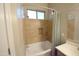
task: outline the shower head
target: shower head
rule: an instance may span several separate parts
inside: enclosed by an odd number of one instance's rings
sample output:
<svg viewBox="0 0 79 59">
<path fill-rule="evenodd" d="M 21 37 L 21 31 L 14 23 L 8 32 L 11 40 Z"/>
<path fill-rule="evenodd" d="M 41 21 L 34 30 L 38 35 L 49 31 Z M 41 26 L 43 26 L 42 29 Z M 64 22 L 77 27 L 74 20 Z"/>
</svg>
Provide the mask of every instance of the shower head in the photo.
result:
<svg viewBox="0 0 79 59">
<path fill-rule="evenodd" d="M 56 14 L 56 10 L 52 10 L 51 14 L 54 15 Z"/>
</svg>

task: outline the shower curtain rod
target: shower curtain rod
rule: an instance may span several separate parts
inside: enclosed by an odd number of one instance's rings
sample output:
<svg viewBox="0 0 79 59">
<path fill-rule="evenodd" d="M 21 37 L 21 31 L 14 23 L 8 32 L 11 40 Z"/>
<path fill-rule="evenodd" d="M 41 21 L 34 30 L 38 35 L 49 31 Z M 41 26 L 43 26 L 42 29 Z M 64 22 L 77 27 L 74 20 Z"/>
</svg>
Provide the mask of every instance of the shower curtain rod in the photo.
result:
<svg viewBox="0 0 79 59">
<path fill-rule="evenodd" d="M 55 10 L 53 9 L 48 7 L 38 6 L 40 7 L 52 10 Z"/>
<path fill-rule="evenodd" d="M 48 10 L 56 11 L 56 10 L 48 7 L 38 6 L 41 8 L 50 9 Z M 39 7 L 37 6 L 36 6 L 34 7 Z M 30 6 L 31 6 L 31 5 L 30 4 Z M 32 5 L 32 7 L 33 7 L 33 6 Z"/>
<path fill-rule="evenodd" d="M 58 12 L 56 10 L 48 7 L 39 6 L 39 7 L 48 9 L 53 11 L 54 12 Z"/>
</svg>

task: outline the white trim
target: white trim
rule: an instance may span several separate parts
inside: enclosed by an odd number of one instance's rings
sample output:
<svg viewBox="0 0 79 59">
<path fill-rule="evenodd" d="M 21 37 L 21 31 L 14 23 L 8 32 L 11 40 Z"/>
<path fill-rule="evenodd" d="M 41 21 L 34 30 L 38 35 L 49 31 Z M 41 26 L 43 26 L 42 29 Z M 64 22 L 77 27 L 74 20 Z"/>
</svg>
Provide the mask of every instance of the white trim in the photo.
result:
<svg viewBox="0 0 79 59">
<path fill-rule="evenodd" d="M 10 4 L 4 4 L 5 6 L 5 14 L 6 18 L 7 30 L 8 36 L 9 46 L 11 54 L 11 55 L 15 55 L 16 54 L 15 50 L 14 37 L 13 30 L 12 26 L 13 28 L 12 24 L 12 20 L 11 9 L 9 8 L 11 8 Z"/>
<path fill-rule="evenodd" d="M 17 8 L 20 8 L 22 6 L 19 4 L 5 4 L 5 8 L 6 20 L 7 25 L 8 39 L 11 53 L 11 55 L 25 55 L 24 44 L 23 39 L 22 35 L 23 37 L 22 32 L 22 28 L 21 30 L 22 25 L 23 24 L 19 22 L 22 20 L 16 20 L 18 19 L 16 14 Z"/>
<path fill-rule="evenodd" d="M 9 55 L 8 52 L 8 46 L 7 35 L 6 26 L 4 13 L 4 9 L 3 4 L 0 4 L 0 12 L 1 10 L 0 15 L 0 56 L 8 56 Z"/>
</svg>

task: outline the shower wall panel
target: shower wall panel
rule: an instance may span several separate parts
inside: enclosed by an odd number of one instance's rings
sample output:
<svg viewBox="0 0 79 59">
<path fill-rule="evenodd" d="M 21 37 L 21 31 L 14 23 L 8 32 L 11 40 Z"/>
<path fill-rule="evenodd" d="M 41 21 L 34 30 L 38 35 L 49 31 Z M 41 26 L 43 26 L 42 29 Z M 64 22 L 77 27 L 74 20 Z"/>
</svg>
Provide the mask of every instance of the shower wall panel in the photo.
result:
<svg viewBox="0 0 79 59">
<path fill-rule="evenodd" d="M 75 30 L 75 20 L 67 20 L 67 38 L 71 40 L 74 40 L 74 36 L 75 32 L 74 34 Z"/>
<path fill-rule="evenodd" d="M 38 42 L 47 40 L 51 41 L 52 39 L 51 40 L 52 34 L 52 22 L 47 20 L 25 20 L 27 19 L 23 20 L 23 35 L 24 33 L 23 37 L 24 35 L 25 44 L 29 44 Z"/>
</svg>

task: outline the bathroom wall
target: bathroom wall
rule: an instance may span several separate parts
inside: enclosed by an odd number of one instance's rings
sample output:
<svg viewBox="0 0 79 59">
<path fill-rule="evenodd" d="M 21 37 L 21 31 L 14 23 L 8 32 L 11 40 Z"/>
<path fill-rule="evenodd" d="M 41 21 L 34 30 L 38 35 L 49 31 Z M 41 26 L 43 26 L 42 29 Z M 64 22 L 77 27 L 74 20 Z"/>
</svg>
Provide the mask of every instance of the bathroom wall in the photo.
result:
<svg viewBox="0 0 79 59">
<path fill-rule="evenodd" d="M 49 20 L 48 17 L 48 9 L 44 8 L 49 6 L 47 5 L 49 4 L 43 3 L 26 3 L 28 4 L 23 4 L 24 9 L 25 13 L 25 19 L 23 21 L 23 29 L 24 33 L 23 31 L 24 35 L 25 44 L 29 44 L 33 43 L 47 40 L 51 42 L 52 38 L 51 40 L 52 35 L 51 37 L 52 31 L 52 27 L 51 23 L 52 25 L 51 21 L 47 21 Z M 26 14 L 27 14 L 26 10 L 28 9 L 41 11 L 45 11 L 45 19 L 43 20 L 38 20 L 28 19 Z"/>
<path fill-rule="evenodd" d="M 65 42 L 63 41 L 68 40 L 75 42 L 75 41 L 79 41 L 78 38 L 79 40 L 78 33 L 79 35 L 78 30 L 78 26 L 79 22 L 78 24 L 79 20 L 78 22 L 79 16 L 78 17 L 79 12 L 78 9 L 79 11 L 79 4 L 75 3 L 77 4 L 71 3 L 73 4 L 68 3 L 70 4 L 66 3 L 60 3 L 56 4 L 58 3 L 52 3 L 54 4 L 49 4 L 49 8 L 50 7 L 56 10 L 57 10 L 58 13 L 60 13 L 61 25 L 61 42 Z"/>
<path fill-rule="evenodd" d="M 24 20 L 23 23 L 24 27 L 23 25 L 23 32 L 24 30 L 23 34 L 24 33 L 23 37 L 24 35 L 25 44 L 29 44 L 33 43 L 47 40 L 51 41 L 51 37 L 52 31 L 51 33 L 52 29 L 52 27 L 51 23 L 52 25 L 51 21 L 46 20 L 42 21 L 38 20 Z"/>
<path fill-rule="evenodd" d="M 67 32 L 67 38 L 70 40 L 74 40 L 75 30 L 75 20 L 73 19 L 69 20 L 67 20 L 67 29 L 68 27 Z"/>
</svg>

